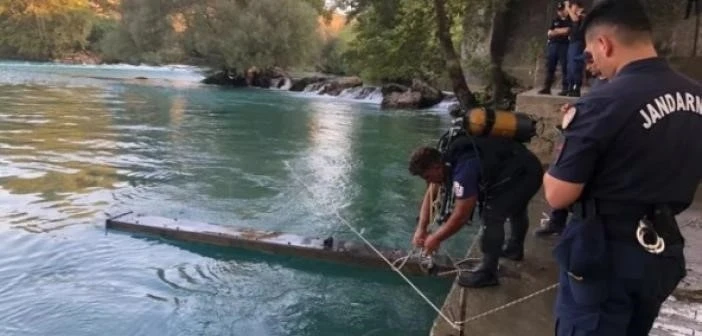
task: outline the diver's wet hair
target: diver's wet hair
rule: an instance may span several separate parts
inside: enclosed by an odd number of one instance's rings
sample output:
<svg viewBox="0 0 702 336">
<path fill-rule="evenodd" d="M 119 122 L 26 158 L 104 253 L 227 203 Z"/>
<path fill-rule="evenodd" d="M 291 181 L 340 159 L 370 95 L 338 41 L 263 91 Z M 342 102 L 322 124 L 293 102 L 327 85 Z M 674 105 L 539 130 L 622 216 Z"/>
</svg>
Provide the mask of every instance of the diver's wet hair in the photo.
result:
<svg viewBox="0 0 702 336">
<path fill-rule="evenodd" d="M 436 148 L 430 147 L 420 147 L 413 152 L 410 159 L 409 166 L 409 171 L 411 175 L 417 176 L 421 175 L 433 165 L 441 162 L 441 153 Z"/>
</svg>

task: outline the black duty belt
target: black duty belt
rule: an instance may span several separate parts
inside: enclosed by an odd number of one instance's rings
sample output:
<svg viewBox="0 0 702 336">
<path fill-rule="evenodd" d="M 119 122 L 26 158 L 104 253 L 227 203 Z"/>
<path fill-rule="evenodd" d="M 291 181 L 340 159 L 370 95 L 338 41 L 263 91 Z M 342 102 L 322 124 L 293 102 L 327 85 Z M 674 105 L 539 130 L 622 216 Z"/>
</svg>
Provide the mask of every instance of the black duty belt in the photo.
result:
<svg viewBox="0 0 702 336">
<path fill-rule="evenodd" d="M 655 205 L 629 202 L 611 201 L 606 201 L 593 199 L 579 201 L 573 204 L 569 209 L 575 216 L 582 218 L 588 218 L 594 216 L 601 216 L 610 218 L 627 219 L 637 220 L 647 215 L 652 215 L 654 210 L 654 206 Z"/>
<path fill-rule="evenodd" d="M 655 244 L 655 239 L 660 237 L 668 246 L 684 244 L 684 240 L 680 232 L 671 206 L 664 204 L 647 204 L 630 202 L 608 201 L 592 199 L 575 202 L 569 209 L 574 216 L 584 219 L 596 216 L 602 219 L 607 239 L 615 241 L 636 242 L 643 245 L 642 240 Z"/>
</svg>

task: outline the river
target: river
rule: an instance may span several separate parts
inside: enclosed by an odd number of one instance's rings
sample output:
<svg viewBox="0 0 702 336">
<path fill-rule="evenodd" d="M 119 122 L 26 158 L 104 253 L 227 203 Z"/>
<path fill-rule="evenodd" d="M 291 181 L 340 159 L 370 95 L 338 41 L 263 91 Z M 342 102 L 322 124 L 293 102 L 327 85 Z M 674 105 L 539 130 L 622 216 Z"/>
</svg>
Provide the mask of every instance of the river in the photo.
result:
<svg viewBox="0 0 702 336">
<path fill-rule="evenodd" d="M 138 237 L 103 229 L 106 216 L 129 210 L 149 214 L 189 219 L 239 227 L 275 230 L 304 235 L 357 239 L 334 215 L 337 210 L 376 245 L 408 249 L 423 183 L 407 173 L 407 159 L 414 146 L 433 143 L 449 121 L 442 111 L 383 111 L 377 104 L 270 90 L 229 90 L 197 84 L 201 76 L 191 67 L 76 66 L 0 61 L 0 289 L 0 335 L 427 335 L 436 314 L 398 275 L 388 270 L 371 270 L 279 256 Z M 450 282 L 421 278 L 411 279 L 439 306 L 449 290 Z M 446 246 L 455 255 L 464 251 L 470 238 L 468 229 Z"/>
</svg>

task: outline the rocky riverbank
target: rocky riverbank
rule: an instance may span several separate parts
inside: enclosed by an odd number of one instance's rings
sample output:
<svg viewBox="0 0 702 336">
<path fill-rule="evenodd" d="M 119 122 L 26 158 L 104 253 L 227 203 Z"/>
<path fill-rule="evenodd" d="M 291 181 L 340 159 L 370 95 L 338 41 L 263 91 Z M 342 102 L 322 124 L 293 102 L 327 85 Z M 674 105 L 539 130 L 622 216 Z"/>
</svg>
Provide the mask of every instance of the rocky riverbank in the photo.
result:
<svg viewBox="0 0 702 336">
<path fill-rule="evenodd" d="M 254 67 L 243 73 L 230 70 L 216 72 L 209 75 L 202 82 L 208 84 L 232 87 L 254 87 L 313 93 L 321 95 L 337 96 L 345 98 L 377 102 L 385 109 L 421 109 L 434 107 L 440 104 L 450 104 L 456 101 L 453 95 L 440 90 L 419 79 L 414 79 L 407 85 L 392 83 L 376 86 L 368 86 L 357 76 L 340 77 L 326 76 L 314 76 L 295 78 L 279 68 L 262 70 Z"/>
</svg>

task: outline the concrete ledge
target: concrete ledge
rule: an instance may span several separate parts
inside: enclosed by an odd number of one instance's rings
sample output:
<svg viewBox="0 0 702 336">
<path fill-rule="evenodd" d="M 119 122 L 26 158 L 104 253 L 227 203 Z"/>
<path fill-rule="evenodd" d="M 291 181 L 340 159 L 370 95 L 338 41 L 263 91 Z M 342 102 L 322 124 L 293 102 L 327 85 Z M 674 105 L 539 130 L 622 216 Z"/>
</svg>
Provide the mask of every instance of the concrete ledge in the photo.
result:
<svg viewBox="0 0 702 336">
<path fill-rule="evenodd" d="M 556 239 L 534 239 L 533 230 L 538 228 L 542 213 L 547 206 L 543 200 L 543 196 L 540 192 L 529 205 L 530 229 L 525 248 L 525 261 L 518 263 L 501 259 L 500 286 L 487 288 L 475 289 L 463 288 L 454 283 L 442 308 L 445 314 L 457 321 L 462 321 L 513 301 L 545 288 L 557 282 L 557 268 L 550 253 Z M 460 331 L 453 328 L 440 317 L 437 318 L 431 332 L 432 336 L 450 336 L 477 335 L 485 336 L 512 335 L 545 335 L 552 334 L 554 322 L 552 314 L 556 291 L 552 290 L 506 309 L 468 323 Z M 481 255 L 478 245 L 470 255 L 477 258 Z"/>
<path fill-rule="evenodd" d="M 533 89 L 517 95 L 516 106 L 516 111 L 527 114 L 532 118 L 537 121 L 537 134 L 528 145 L 528 148 L 533 151 L 542 162 L 548 165 L 552 160 L 552 154 L 555 142 L 559 135 L 559 131 L 555 127 L 561 123 L 562 117 L 559 111 L 560 107 L 567 103 L 573 103 L 578 99 L 574 97 L 565 97 L 554 94 L 550 95 L 542 95 L 537 93 L 540 89 Z"/>
</svg>

